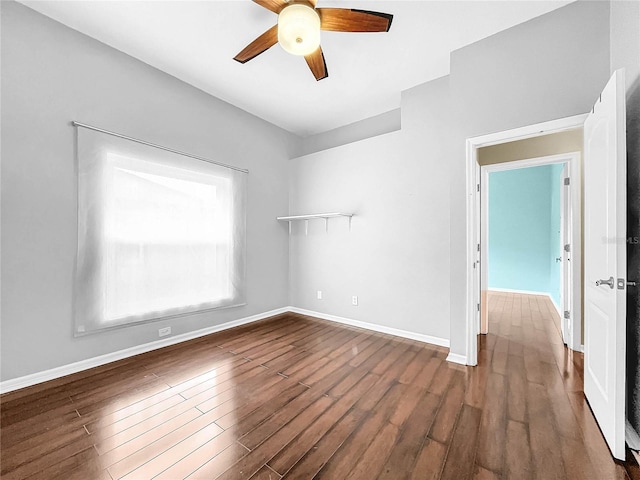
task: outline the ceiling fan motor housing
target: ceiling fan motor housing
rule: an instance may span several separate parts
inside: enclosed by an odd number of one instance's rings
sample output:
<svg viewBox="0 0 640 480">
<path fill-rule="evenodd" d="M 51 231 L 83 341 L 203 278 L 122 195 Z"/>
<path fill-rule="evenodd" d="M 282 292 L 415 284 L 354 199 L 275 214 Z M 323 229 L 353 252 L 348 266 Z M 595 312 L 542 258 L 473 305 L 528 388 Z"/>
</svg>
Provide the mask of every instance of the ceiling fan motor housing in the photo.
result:
<svg viewBox="0 0 640 480">
<path fill-rule="evenodd" d="M 278 18 L 278 41 L 284 50 L 294 55 L 305 56 L 310 54 L 317 50 L 320 44 L 320 28 L 321 24 L 319 15 L 314 8 L 305 3 L 292 3 L 283 8 L 280 12 Z"/>
</svg>

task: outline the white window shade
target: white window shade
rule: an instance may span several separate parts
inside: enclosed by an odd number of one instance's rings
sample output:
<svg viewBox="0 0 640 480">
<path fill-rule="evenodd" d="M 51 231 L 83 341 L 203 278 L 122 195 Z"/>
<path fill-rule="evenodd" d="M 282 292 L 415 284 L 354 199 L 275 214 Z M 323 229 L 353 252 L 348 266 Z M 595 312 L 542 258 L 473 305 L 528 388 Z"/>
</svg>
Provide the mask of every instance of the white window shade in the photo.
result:
<svg viewBox="0 0 640 480">
<path fill-rule="evenodd" d="M 77 128 L 79 185 L 78 210 L 78 247 L 75 300 L 75 333 L 79 335 L 99 330 L 211 309 L 245 304 L 245 241 L 246 173 L 85 128 Z"/>
</svg>

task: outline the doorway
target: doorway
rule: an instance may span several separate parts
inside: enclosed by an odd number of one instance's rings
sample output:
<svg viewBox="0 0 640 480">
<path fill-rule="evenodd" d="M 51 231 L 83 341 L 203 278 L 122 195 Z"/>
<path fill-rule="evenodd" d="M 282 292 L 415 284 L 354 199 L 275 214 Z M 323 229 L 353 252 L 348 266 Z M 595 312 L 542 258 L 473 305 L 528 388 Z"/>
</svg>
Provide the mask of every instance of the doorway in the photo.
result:
<svg viewBox="0 0 640 480">
<path fill-rule="evenodd" d="M 572 305 L 573 277 L 571 261 L 574 238 L 572 230 L 573 211 L 580 207 L 572 205 L 572 190 L 579 190 L 579 178 L 572 178 L 572 172 L 577 170 L 580 159 L 580 151 L 521 160 L 509 160 L 481 166 L 480 225 L 480 334 L 487 334 L 489 329 L 489 302 L 496 299 L 497 292 L 544 296 L 548 298 L 555 311 L 554 319 L 564 343 L 575 346 L 571 322 L 580 317 Z M 567 144 L 572 141 L 577 146 L 582 143 L 581 131 L 574 131 L 564 135 L 546 136 L 546 148 L 554 149 L 561 139 Z M 479 151 L 479 159 L 481 163 L 501 157 L 499 149 L 490 147 Z"/>
<path fill-rule="evenodd" d="M 479 160 L 479 152 L 481 148 L 541 137 L 552 134 L 582 129 L 586 115 L 580 115 L 542 123 L 507 131 L 467 139 L 467 266 L 466 365 L 477 365 L 478 351 L 478 337 L 481 317 L 482 257 L 486 258 L 487 252 L 483 252 L 483 243 L 481 226 L 482 170 Z M 567 346 L 574 350 L 581 350 L 582 324 L 582 295 L 581 286 L 582 264 L 581 241 L 574 241 L 570 248 L 573 260 L 568 274 L 572 276 L 570 298 L 570 331 L 567 336 Z M 575 180 L 576 188 L 572 189 L 570 197 L 571 210 L 570 231 L 574 239 L 581 239 L 581 187 L 579 181 Z M 570 167 L 572 178 L 581 179 L 580 154 L 568 157 L 565 153 L 563 158 L 556 158 L 556 163 L 566 162 Z M 548 158 L 540 161 L 549 163 Z"/>
</svg>

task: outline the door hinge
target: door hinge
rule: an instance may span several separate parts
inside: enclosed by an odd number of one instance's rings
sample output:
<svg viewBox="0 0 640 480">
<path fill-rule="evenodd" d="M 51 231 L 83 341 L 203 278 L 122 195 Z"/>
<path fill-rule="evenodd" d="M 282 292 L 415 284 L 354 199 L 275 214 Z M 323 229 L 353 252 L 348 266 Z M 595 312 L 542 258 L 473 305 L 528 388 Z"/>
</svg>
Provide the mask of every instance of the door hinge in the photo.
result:
<svg viewBox="0 0 640 480">
<path fill-rule="evenodd" d="M 477 306 L 477 310 L 479 313 L 480 309 L 480 303 L 478 303 Z"/>
<path fill-rule="evenodd" d="M 570 185 L 570 179 L 571 178 L 567 177 L 565 178 L 564 179 L 564 185 L 566 186 Z"/>
<path fill-rule="evenodd" d="M 478 242 L 477 247 L 477 251 L 480 252 L 480 245 Z"/>
<path fill-rule="evenodd" d="M 564 247 L 564 251 L 566 252 L 570 252 L 570 244 L 565 244 Z"/>
<path fill-rule="evenodd" d="M 481 185 L 477 184 L 477 192 L 480 192 L 480 186 Z"/>
<path fill-rule="evenodd" d="M 570 311 L 564 311 L 564 317 L 565 319 L 569 319 L 570 317 Z"/>
</svg>

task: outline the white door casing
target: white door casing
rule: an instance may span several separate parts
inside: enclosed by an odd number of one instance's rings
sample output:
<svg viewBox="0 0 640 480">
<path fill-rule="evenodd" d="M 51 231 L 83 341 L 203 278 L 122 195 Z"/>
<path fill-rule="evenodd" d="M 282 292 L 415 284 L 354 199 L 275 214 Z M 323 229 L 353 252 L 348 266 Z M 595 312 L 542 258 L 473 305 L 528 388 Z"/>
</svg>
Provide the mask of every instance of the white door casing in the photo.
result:
<svg viewBox="0 0 640 480">
<path fill-rule="evenodd" d="M 571 189 L 575 188 L 575 179 L 573 179 L 573 186 L 569 171 L 570 166 L 565 164 L 563 170 L 559 187 L 560 189 L 560 210 L 561 214 L 560 229 L 560 245 L 559 249 L 561 262 L 560 274 L 561 296 L 561 331 L 564 344 L 571 345 L 571 330 L 569 322 L 571 317 L 567 318 L 565 312 L 571 313 L 571 309 L 572 301 L 571 296 L 573 287 L 572 283 L 571 266 L 571 246 L 573 242 L 571 235 Z"/>
<path fill-rule="evenodd" d="M 485 167 L 480 167 L 481 186 L 479 198 L 480 211 L 479 230 L 481 235 L 480 244 L 480 260 L 481 264 L 480 277 L 481 307 L 481 313 L 484 318 L 481 318 L 481 328 L 480 333 L 484 334 L 488 334 L 488 322 L 489 324 L 488 312 L 489 270 L 490 266 L 489 259 L 489 193 L 491 188 L 489 170 Z M 481 304 L 484 300 L 485 304 Z"/>
<path fill-rule="evenodd" d="M 477 336 L 481 331 L 481 316 L 480 305 L 482 296 L 480 286 L 482 282 L 481 279 L 481 271 L 485 268 L 481 259 L 480 245 L 481 239 L 481 233 L 480 228 L 478 228 L 475 235 L 475 239 L 477 246 L 475 256 L 476 265 L 475 274 L 475 284 L 478 288 L 474 288 L 474 293 L 476 305 L 475 320 L 474 322 L 476 338 L 476 352 L 478 349 L 479 338 Z M 477 169 L 475 173 L 476 174 L 475 179 L 478 191 L 482 186 L 480 173 Z M 480 217 L 481 207 L 479 202 L 476 205 L 476 210 L 475 214 L 478 219 Z"/>
<path fill-rule="evenodd" d="M 584 337 L 584 392 L 596 419 L 613 455 L 619 459 L 625 459 L 625 380 L 626 318 L 626 150 L 624 70 L 617 70 L 612 76 L 585 122 L 584 129 L 584 268 L 585 272 L 584 303 L 585 332 Z"/>
</svg>

